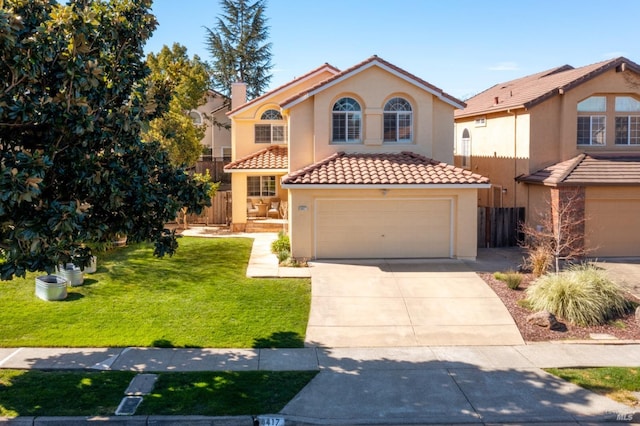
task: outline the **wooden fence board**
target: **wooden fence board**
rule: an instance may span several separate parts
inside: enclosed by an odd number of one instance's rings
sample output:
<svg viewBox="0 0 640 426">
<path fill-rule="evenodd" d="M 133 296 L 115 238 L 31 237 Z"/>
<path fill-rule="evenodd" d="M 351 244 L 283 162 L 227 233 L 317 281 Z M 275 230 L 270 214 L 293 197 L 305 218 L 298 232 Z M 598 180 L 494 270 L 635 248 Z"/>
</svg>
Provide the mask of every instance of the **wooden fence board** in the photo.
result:
<svg viewBox="0 0 640 426">
<path fill-rule="evenodd" d="M 525 210 L 523 207 L 517 208 L 502 208 L 478 207 L 478 238 L 477 236 L 478 247 L 504 247 L 517 246 L 520 240 L 519 230 L 520 224 L 524 219 Z"/>
</svg>

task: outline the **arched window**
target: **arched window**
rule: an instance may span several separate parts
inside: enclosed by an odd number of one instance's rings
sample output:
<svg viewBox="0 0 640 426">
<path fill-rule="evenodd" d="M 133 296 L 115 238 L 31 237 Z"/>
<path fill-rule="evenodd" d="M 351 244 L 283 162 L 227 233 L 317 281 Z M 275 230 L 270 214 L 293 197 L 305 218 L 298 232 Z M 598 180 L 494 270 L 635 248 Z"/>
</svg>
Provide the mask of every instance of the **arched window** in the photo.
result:
<svg viewBox="0 0 640 426">
<path fill-rule="evenodd" d="M 280 112 L 274 109 L 269 109 L 262 114 L 260 118 L 261 122 L 255 125 L 255 143 L 281 144 L 286 143 L 286 135 L 285 126 L 283 122 L 283 118 Z"/>
<path fill-rule="evenodd" d="M 203 124 L 203 120 L 202 115 L 201 113 L 195 110 L 191 110 L 189 113 L 189 117 L 190 117 L 194 125 L 199 126 Z"/>
<path fill-rule="evenodd" d="M 640 144 L 640 101 L 630 96 L 615 96 L 615 145 L 636 145 Z"/>
<path fill-rule="evenodd" d="M 261 119 L 262 120 L 282 120 L 283 118 L 280 112 L 274 109 L 269 109 L 262 114 Z"/>
<path fill-rule="evenodd" d="M 332 121 L 332 141 L 337 142 L 356 143 L 361 142 L 361 108 L 359 103 L 355 100 L 351 98 L 346 97 L 338 100 L 333 106 Z"/>
<path fill-rule="evenodd" d="M 604 145 L 606 140 L 606 96 L 591 96 L 577 104 L 577 145 Z"/>
<path fill-rule="evenodd" d="M 470 168 L 471 164 L 470 165 L 471 155 L 471 139 L 469 130 L 465 128 L 462 133 L 460 152 L 461 162 L 461 166 L 464 168 Z"/>
<path fill-rule="evenodd" d="M 384 107 L 384 130 L 384 142 L 412 142 L 412 108 L 410 103 L 402 98 L 396 97 L 389 100 Z"/>
</svg>

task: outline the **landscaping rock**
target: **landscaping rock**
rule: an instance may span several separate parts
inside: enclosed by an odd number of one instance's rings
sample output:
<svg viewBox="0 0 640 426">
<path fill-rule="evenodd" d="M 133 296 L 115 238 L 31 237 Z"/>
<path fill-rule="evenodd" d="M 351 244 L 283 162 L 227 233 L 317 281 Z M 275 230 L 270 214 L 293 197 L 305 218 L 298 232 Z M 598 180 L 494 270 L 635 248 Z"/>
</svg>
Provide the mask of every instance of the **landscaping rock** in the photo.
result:
<svg viewBox="0 0 640 426">
<path fill-rule="evenodd" d="M 635 318 L 637 323 L 640 324 L 640 307 L 639 305 L 636 309 L 635 314 Z"/>
<path fill-rule="evenodd" d="M 548 328 L 552 330 L 557 330 L 561 328 L 561 325 L 553 314 L 547 311 L 541 311 L 530 315 L 527 318 L 527 322 L 541 327 Z"/>
</svg>

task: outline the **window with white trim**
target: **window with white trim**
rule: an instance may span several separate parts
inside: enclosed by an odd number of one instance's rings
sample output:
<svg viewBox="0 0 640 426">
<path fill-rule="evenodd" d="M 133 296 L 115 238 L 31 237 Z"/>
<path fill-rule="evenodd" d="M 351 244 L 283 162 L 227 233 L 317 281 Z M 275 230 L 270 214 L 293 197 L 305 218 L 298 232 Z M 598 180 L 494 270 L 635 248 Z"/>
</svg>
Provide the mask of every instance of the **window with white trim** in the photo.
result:
<svg viewBox="0 0 640 426">
<path fill-rule="evenodd" d="M 274 109 L 270 109 L 261 114 L 261 122 L 255 125 L 254 132 L 255 130 L 255 143 L 281 144 L 286 143 L 286 129 L 283 118 L 280 112 Z"/>
<path fill-rule="evenodd" d="M 471 167 L 471 141 L 470 132 L 465 128 L 462 133 L 461 144 L 461 167 L 468 169 Z"/>
<path fill-rule="evenodd" d="M 606 115 L 597 113 L 606 113 L 606 96 L 592 96 L 578 103 L 577 108 L 578 115 L 577 120 L 577 145 L 605 145 L 606 139 Z"/>
<path fill-rule="evenodd" d="M 203 119 L 202 115 L 199 111 L 193 110 L 191 110 L 188 115 L 192 121 L 193 124 L 197 126 L 201 126 L 203 123 Z"/>
<path fill-rule="evenodd" d="M 400 97 L 396 97 L 389 100 L 384 106 L 383 125 L 384 142 L 403 142 L 407 143 L 412 141 L 412 108 L 410 103 L 406 100 Z"/>
<path fill-rule="evenodd" d="M 253 197 L 272 197 L 276 195 L 276 176 L 247 176 L 247 195 Z"/>
<path fill-rule="evenodd" d="M 630 96 L 617 96 L 615 99 L 615 145 L 636 145 L 640 144 L 640 101 Z"/>
<path fill-rule="evenodd" d="M 349 97 L 345 97 L 338 100 L 334 105 L 332 111 L 332 142 L 345 143 L 358 143 L 362 142 L 361 135 L 362 116 L 360 104 L 355 100 Z"/>
</svg>

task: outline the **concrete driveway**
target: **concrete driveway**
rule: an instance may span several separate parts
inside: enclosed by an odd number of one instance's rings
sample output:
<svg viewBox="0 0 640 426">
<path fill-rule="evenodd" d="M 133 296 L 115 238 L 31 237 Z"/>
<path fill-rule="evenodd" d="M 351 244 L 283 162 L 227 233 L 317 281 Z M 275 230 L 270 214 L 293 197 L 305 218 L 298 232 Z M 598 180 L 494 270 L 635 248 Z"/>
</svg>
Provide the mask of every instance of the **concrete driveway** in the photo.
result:
<svg viewBox="0 0 640 426">
<path fill-rule="evenodd" d="M 377 347 L 473 345 L 518 345 L 524 342 L 511 316 L 501 301 L 486 283 L 464 262 L 455 260 L 377 260 L 353 261 L 315 262 L 311 263 L 312 291 L 311 311 L 306 334 L 306 346 L 337 347 Z"/>
</svg>

